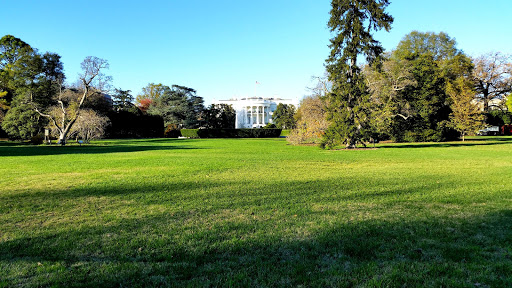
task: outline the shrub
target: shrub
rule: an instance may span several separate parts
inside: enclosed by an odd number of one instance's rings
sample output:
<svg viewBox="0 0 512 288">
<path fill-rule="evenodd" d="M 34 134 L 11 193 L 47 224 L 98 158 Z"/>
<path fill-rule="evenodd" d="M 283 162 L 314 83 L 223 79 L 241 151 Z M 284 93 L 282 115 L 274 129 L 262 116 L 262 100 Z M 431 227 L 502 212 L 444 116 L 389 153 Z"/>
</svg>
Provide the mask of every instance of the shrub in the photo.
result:
<svg viewBox="0 0 512 288">
<path fill-rule="evenodd" d="M 176 124 L 168 124 L 164 133 L 164 137 L 167 138 L 177 138 L 181 136 L 181 132 L 179 128 Z"/>
<path fill-rule="evenodd" d="M 282 129 L 235 129 L 233 130 L 237 130 L 238 134 L 236 138 L 277 138 L 280 136 Z"/>
<path fill-rule="evenodd" d="M 30 143 L 34 145 L 38 145 L 43 144 L 44 140 L 44 136 L 42 134 L 38 134 L 36 135 L 31 137 L 30 142 Z"/>
<path fill-rule="evenodd" d="M 295 116 L 297 120 L 296 128 L 290 131 L 287 139 L 292 145 L 305 144 L 320 143 L 325 131 L 328 127 L 329 123 L 326 118 L 326 103 L 321 99 L 320 95 L 313 95 L 303 99 Z"/>
<path fill-rule="evenodd" d="M 183 137 L 192 138 L 199 138 L 199 137 L 198 133 L 199 129 L 181 129 L 181 134 Z"/>
<path fill-rule="evenodd" d="M 506 124 L 511 124 L 512 122 L 512 113 L 505 111 L 497 110 L 493 110 L 486 114 L 487 124 L 488 124 L 492 126 L 502 126 Z"/>
<path fill-rule="evenodd" d="M 147 115 L 139 115 L 125 111 L 113 111 L 108 114 L 111 124 L 108 128 L 106 133 L 108 138 L 151 138 L 162 137 L 164 132 L 164 125 L 163 118 L 159 116 Z"/>
</svg>

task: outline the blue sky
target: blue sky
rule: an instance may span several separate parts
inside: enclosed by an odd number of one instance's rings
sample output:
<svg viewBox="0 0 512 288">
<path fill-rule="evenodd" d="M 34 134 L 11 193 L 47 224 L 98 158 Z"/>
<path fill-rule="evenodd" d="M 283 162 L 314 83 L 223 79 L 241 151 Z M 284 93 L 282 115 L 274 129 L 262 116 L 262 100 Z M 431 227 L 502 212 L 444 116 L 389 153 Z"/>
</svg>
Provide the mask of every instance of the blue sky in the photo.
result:
<svg viewBox="0 0 512 288">
<path fill-rule="evenodd" d="M 196 89 L 208 105 L 212 100 L 244 96 L 275 96 L 300 99 L 309 93 L 307 87 L 315 86 L 310 77 L 323 75 L 325 60 L 330 52 L 328 46 L 331 35 L 327 27 L 330 5 L 329 0 L 261 0 L 257 1 L 231 0 L 105 1 L 88 0 L 56 1 L 1 0 L 0 6 L 3 11 L 0 27 L 0 37 L 10 33 L 42 51 L 51 51 L 61 55 L 68 81 L 76 81 L 82 60 L 87 56 L 95 56 L 109 60 L 110 66 L 107 74 L 112 75 L 114 87 L 131 90 L 134 97 L 149 83 L 178 84 Z M 511 21 L 512 1 L 508 0 L 393 0 L 387 11 L 395 18 L 392 31 L 374 34 L 387 51 L 393 49 L 406 34 L 414 30 L 437 32 L 444 31 L 457 40 L 459 48 L 472 57 L 491 51 L 512 52 Z"/>
</svg>

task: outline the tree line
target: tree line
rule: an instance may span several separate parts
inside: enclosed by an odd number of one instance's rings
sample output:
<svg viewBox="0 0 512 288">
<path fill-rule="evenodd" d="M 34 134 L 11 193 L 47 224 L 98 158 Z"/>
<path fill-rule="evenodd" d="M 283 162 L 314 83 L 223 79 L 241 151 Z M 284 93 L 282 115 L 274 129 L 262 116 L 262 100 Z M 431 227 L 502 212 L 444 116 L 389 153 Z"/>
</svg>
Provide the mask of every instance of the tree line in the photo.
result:
<svg viewBox="0 0 512 288">
<path fill-rule="evenodd" d="M 110 67 L 107 60 L 91 56 L 86 57 L 81 64 L 82 72 L 76 81 L 69 83 L 66 79 L 61 58 L 58 54 L 49 52 L 41 53 L 22 40 L 11 35 L 6 35 L 0 39 L 0 110 L 1 134 L 12 139 L 41 141 L 46 129 L 63 145 L 70 138 L 79 138 L 87 141 L 91 139 L 102 137 L 107 133 L 114 137 L 159 137 L 163 135 L 165 126 L 169 130 L 185 128 L 234 128 L 235 110 L 229 105 L 221 104 L 204 107 L 204 102 L 194 89 L 178 85 L 148 84 L 136 98 L 127 90 L 112 87 L 112 78 L 104 73 Z"/>
<path fill-rule="evenodd" d="M 361 1 L 345 0 L 333 0 L 330 20 L 328 25 L 335 36 L 331 40 L 331 53 L 326 62 L 327 76 L 318 80 L 319 84 L 312 96 L 304 99 L 298 110 L 298 129 L 290 134 L 290 141 L 297 143 L 316 142 L 327 148 L 343 147 L 354 148 L 358 144 L 365 145 L 369 142 L 387 139 L 401 142 L 453 140 L 476 132 L 488 125 L 510 124 L 510 114 L 506 97 L 512 92 L 512 64 L 510 56 L 495 51 L 472 59 L 458 48 L 455 39 L 443 32 L 438 33 L 413 31 L 405 36 L 393 51 L 385 52 L 379 42 L 372 37 L 371 31 L 390 30 L 393 17 L 384 11 L 390 1 L 384 0 Z"/>
</svg>

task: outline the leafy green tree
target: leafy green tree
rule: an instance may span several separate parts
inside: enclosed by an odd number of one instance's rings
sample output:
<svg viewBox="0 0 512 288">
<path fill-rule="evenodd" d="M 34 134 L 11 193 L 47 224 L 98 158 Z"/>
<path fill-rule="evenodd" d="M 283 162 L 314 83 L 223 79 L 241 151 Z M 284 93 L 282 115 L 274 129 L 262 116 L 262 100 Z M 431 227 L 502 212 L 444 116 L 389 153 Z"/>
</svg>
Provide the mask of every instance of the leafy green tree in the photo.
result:
<svg viewBox="0 0 512 288">
<path fill-rule="evenodd" d="M 20 65 L 21 62 L 27 62 L 24 58 L 32 58 L 34 51 L 30 45 L 20 39 L 10 35 L 5 35 L 0 40 L 0 108 L 6 112 L 9 108 L 14 97 L 16 88 L 17 88 L 16 81 L 20 76 L 23 65 Z"/>
<path fill-rule="evenodd" d="M 136 109 L 135 105 L 133 104 L 134 98 L 131 94 L 131 90 L 127 90 L 117 89 L 116 87 L 114 94 L 112 95 L 113 107 L 115 111 L 124 111 L 137 112 L 133 109 L 135 108 Z"/>
<path fill-rule="evenodd" d="M 0 69 L 4 69 L 11 65 L 13 65 L 19 60 L 23 57 L 33 52 L 33 50 L 31 46 L 22 40 L 11 35 L 4 35 L 0 40 Z"/>
<path fill-rule="evenodd" d="M 165 126 L 172 124 L 178 125 L 181 128 L 198 128 L 200 125 L 200 119 L 199 119 L 204 108 L 204 102 L 202 97 L 196 95 L 196 90 L 187 87 L 176 85 L 171 86 L 173 87 L 161 86 L 162 90 L 158 97 L 154 97 L 154 101 L 148 108 L 147 112 L 152 115 L 160 115 L 164 120 Z"/>
<path fill-rule="evenodd" d="M 232 106 L 233 105 L 223 104 L 211 104 L 208 108 L 204 109 L 201 117 L 205 127 L 214 129 L 227 128 L 235 128 L 236 112 Z"/>
<path fill-rule="evenodd" d="M 395 51 L 395 54 L 400 58 L 405 59 L 413 57 L 413 55 L 431 55 L 434 61 L 444 61 L 452 58 L 461 53 L 461 51 L 456 48 L 456 41 L 444 32 L 437 33 L 431 32 L 425 32 L 413 31 L 402 38 Z"/>
<path fill-rule="evenodd" d="M 34 111 L 30 105 L 22 104 L 12 107 L 5 116 L 2 125 L 2 129 L 8 134 L 11 139 L 24 140 L 29 139 L 34 136 L 41 132 L 42 127 L 47 123 L 39 114 Z"/>
<path fill-rule="evenodd" d="M 404 141 L 412 142 L 419 141 L 440 141 L 445 140 L 444 128 L 449 118 L 451 111 L 449 106 L 448 97 L 445 91 L 445 80 L 442 76 L 442 70 L 434 60 L 432 56 L 428 55 L 420 55 L 411 61 L 413 66 L 412 72 L 417 83 L 415 87 L 410 86 L 401 91 L 401 98 L 407 103 L 409 112 L 407 119 L 403 118 L 395 118 L 392 126 L 391 133 L 392 139 L 399 142 Z"/>
<path fill-rule="evenodd" d="M 394 93 L 390 104 L 391 109 L 383 109 L 385 116 L 391 116 L 388 131 L 390 137 L 396 141 L 442 141 L 458 136 L 449 124 L 451 111 L 451 99 L 447 92 L 447 83 L 453 82 L 460 77 L 471 78 L 472 60 L 457 49 L 455 40 L 451 38 L 445 33 L 422 33 L 413 31 L 402 39 L 397 48 L 391 55 L 389 59 L 384 61 L 382 67 L 386 68 L 386 62 L 390 60 L 408 64 L 401 68 L 402 72 L 409 71 L 408 78 L 416 85 L 408 85 Z M 391 90 L 394 84 L 387 83 L 381 91 Z M 379 119 L 375 115 L 372 119 Z M 395 114 L 402 117 L 393 117 Z"/>
<path fill-rule="evenodd" d="M 499 126 L 508 125 L 512 124 L 512 112 L 504 110 L 499 109 L 496 109 L 492 110 L 488 111 L 490 112 L 484 114 L 486 124 L 492 126 Z M 481 108 L 480 105 L 479 108 Z"/>
<path fill-rule="evenodd" d="M 14 92 L 16 88 L 13 77 L 16 73 L 18 64 L 22 58 L 31 57 L 34 52 L 30 45 L 20 39 L 10 35 L 5 35 L 0 40 L 0 108 L 5 111 L 9 109 L 12 100 L 14 96 Z"/>
<path fill-rule="evenodd" d="M 43 118 L 36 121 L 34 117 L 28 117 L 27 107 L 27 103 L 32 103 L 41 107 L 48 107 L 55 104 L 54 96 L 59 90 L 59 85 L 64 79 L 63 66 L 60 60 L 60 56 L 54 53 L 48 53 L 40 54 L 28 44 L 17 38 L 10 35 L 6 35 L 0 41 L 0 90 L 0 108 L 7 112 L 6 115 L 9 123 L 6 123 L 6 127 L 13 123 L 20 125 L 20 129 L 9 129 L 10 137 L 21 139 L 26 139 L 32 136 L 33 131 L 41 131 L 47 121 Z M 18 107 L 11 112 L 8 109 Z M 21 127 L 30 127 L 30 129 L 22 129 Z M 31 131 L 29 134 L 22 131 Z M 28 122 L 23 124 L 23 120 Z M 40 125 L 35 128 L 34 125 Z"/>
<path fill-rule="evenodd" d="M 51 104 L 52 98 L 59 88 L 58 83 L 64 80 L 63 66 L 58 54 L 48 52 L 41 54 L 20 39 L 8 35 L 1 38 L 0 50 L 3 52 L 0 55 L 0 88 L 6 96 L 2 97 L 5 105 L 11 104 L 7 100 L 12 101 L 16 95 L 36 94 L 40 105 L 47 105 Z"/>
<path fill-rule="evenodd" d="M 272 121 L 276 126 L 279 129 L 291 129 L 295 128 L 296 124 L 295 114 L 296 112 L 295 106 L 281 103 L 279 103 L 276 108 L 272 115 Z"/>
<path fill-rule="evenodd" d="M 328 102 L 327 115 L 330 125 L 325 134 L 322 145 L 326 147 L 331 148 L 343 143 L 348 148 L 354 148 L 357 143 L 362 143 L 369 138 L 371 130 L 369 126 L 370 104 L 370 97 L 364 77 L 357 63 L 358 55 L 365 55 L 368 63 L 372 65 L 374 61 L 383 51 L 380 43 L 373 38 L 370 32 L 373 30 L 377 31 L 381 29 L 390 30 L 393 18 L 383 10 L 389 5 L 389 0 L 333 0 L 330 19 L 328 25 L 331 31 L 336 34 L 331 40 L 331 53 L 327 60 L 327 71 L 329 75 L 329 80 L 332 84 L 332 92 L 327 95 Z"/>
</svg>

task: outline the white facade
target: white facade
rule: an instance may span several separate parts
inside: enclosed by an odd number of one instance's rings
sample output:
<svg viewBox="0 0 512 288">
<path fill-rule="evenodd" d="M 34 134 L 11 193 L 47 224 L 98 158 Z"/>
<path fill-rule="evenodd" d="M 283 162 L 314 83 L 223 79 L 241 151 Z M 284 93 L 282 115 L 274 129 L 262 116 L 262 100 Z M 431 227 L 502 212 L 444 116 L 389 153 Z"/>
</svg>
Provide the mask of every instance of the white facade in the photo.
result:
<svg viewBox="0 0 512 288">
<path fill-rule="evenodd" d="M 272 117 L 273 113 L 276 109 L 278 104 L 283 103 L 281 104 L 293 105 L 297 107 L 296 101 L 291 99 L 272 98 L 254 97 L 247 97 L 245 98 L 213 101 L 213 104 L 225 104 L 232 105 L 236 112 L 236 118 L 235 127 L 236 129 L 245 128 L 260 128 L 272 122 Z"/>
</svg>

